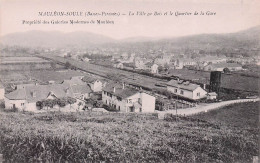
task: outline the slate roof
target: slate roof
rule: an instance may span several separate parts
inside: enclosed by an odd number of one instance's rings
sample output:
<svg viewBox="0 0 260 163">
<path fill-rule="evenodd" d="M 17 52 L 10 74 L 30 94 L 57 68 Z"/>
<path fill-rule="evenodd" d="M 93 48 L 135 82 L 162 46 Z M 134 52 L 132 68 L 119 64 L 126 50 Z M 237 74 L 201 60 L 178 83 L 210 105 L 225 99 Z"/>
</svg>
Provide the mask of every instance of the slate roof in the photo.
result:
<svg viewBox="0 0 260 163">
<path fill-rule="evenodd" d="M 20 89 L 16 90 L 8 94 L 5 94 L 5 97 L 12 100 L 25 100 L 26 96 L 26 92 L 25 89 Z"/>
<path fill-rule="evenodd" d="M 209 92 L 211 93 L 208 93 L 208 95 L 213 96 L 217 96 L 217 93 L 213 92 Z"/>
<path fill-rule="evenodd" d="M 118 96 L 116 97 L 121 97 L 123 99 L 127 98 L 139 92 L 139 90 L 132 88 L 124 86 L 126 87 L 123 90 L 123 86 L 119 84 L 108 84 L 107 86 L 103 88 L 103 90 L 112 94 L 113 95 Z M 115 93 L 114 90 L 114 86 L 115 88 Z"/>
<path fill-rule="evenodd" d="M 69 85 L 65 84 L 54 84 L 50 85 L 43 85 L 25 86 L 24 88 L 18 89 L 10 93 L 5 95 L 6 98 L 13 100 L 26 100 L 29 102 L 36 102 L 45 99 L 49 96 L 50 93 L 54 94 L 57 98 L 69 97 L 73 97 L 73 93 Z M 32 95 L 35 93 L 35 96 Z"/>
<path fill-rule="evenodd" d="M 91 93 L 92 92 L 91 88 L 87 85 L 86 84 L 84 85 L 75 85 L 71 86 L 73 93 L 78 93 L 82 94 Z"/>
<path fill-rule="evenodd" d="M 82 85 L 85 83 L 81 80 L 83 79 L 78 78 L 74 78 L 76 77 L 72 78 L 69 80 L 64 80 L 63 82 L 64 84 L 77 85 Z"/>
<path fill-rule="evenodd" d="M 87 83 L 93 83 L 98 80 L 100 80 L 93 77 L 89 76 L 85 76 L 82 80 Z"/>
<path fill-rule="evenodd" d="M 187 82 L 186 80 L 186 82 L 181 80 L 180 81 L 176 80 L 170 80 L 166 85 L 174 87 L 183 89 L 193 91 L 199 87 L 200 87 L 199 85 Z"/>
</svg>

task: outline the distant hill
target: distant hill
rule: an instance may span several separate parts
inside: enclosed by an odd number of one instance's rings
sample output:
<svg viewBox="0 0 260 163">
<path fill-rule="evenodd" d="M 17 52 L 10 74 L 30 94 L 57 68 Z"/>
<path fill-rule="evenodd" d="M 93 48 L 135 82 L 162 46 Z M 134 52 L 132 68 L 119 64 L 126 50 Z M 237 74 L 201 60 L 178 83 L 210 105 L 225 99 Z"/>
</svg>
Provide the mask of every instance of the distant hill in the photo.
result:
<svg viewBox="0 0 260 163">
<path fill-rule="evenodd" d="M 80 32 L 64 33 L 57 31 L 30 31 L 28 32 L 14 33 L 6 35 L 1 38 L 2 43 L 6 45 L 16 45 L 30 47 L 63 47 L 74 46 L 79 47 L 83 46 L 101 44 L 114 42 L 114 40 L 113 39 L 102 35 L 90 33 L 88 32 Z"/>
<path fill-rule="evenodd" d="M 234 33 L 220 34 L 203 34 L 180 37 L 168 38 L 163 39 L 159 38 L 145 37 L 136 37 L 128 38 L 120 40 L 116 40 L 102 35 L 86 32 L 81 31 L 69 33 L 64 33 L 57 31 L 33 31 L 17 33 L 9 34 L 1 38 L 2 43 L 6 45 L 15 45 L 31 47 L 84 47 L 96 45 L 97 46 L 104 44 L 107 46 L 113 45 L 113 47 L 120 46 L 118 47 L 135 48 L 145 48 L 147 49 L 164 47 L 162 48 L 169 50 L 179 48 L 202 49 L 213 49 L 211 50 L 226 48 L 246 48 L 259 47 L 260 31 L 260 25 L 252 28 L 238 32 Z"/>
<path fill-rule="evenodd" d="M 191 50 L 203 50 L 206 52 L 214 52 L 224 54 L 228 54 L 239 51 L 240 54 L 245 54 L 246 50 L 249 56 L 251 53 L 250 49 L 260 49 L 260 25 L 252 28 L 234 33 L 216 34 L 203 34 L 187 36 L 179 37 L 174 37 L 162 39 L 158 39 L 140 38 L 129 38 L 120 43 L 120 46 L 126 49 L 130 48 L 135 49 L 146 51 L 150 49 L 163 49 L 169 51 L 178 51 L 178 50 L 183 52 L 187 49 Z M 260 52 L 255 50 L 253 55 L 256 55 Z"/>
</svg>

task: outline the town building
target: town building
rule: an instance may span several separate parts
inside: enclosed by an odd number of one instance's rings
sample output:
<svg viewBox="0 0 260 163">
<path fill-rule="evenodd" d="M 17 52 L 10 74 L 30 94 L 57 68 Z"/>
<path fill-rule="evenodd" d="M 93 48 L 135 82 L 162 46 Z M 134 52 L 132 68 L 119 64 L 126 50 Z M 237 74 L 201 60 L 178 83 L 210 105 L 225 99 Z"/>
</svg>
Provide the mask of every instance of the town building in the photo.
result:
<svg viewBox="0 0 260 163">
<path fill-rule="evenodd" d="M 204 70 L 207 71 L 224 71 L 225 68 L 229 70 L 230 71 L 238 71 L 243 69 L 241 65 L 236 63 L 218 63 L 216 64 L 210 64 L 204 67 Z"/>
<path fill-rule="evenodd" d="M 196 84 L 190 83 L 189 81 L 177 80 L 171 80 L 166 84 L 167 86 L 167 91 L 171 92 L 172 93 L 181 97 L 182 97 L 193 100 L 198 100 L 204 98 L 206 98 L 207 92 L 198 85 Z"/>
<path fill-rule="evenodd" d="M 155 97 L 148 94 L 140 90 L 135 89 L 124 85 L 114 84 L 110 84 L 103 88 L 102 95 L 102 99 L 103 103 L 121 112 L 154 112 L 155 110 Z"/>
</svg>

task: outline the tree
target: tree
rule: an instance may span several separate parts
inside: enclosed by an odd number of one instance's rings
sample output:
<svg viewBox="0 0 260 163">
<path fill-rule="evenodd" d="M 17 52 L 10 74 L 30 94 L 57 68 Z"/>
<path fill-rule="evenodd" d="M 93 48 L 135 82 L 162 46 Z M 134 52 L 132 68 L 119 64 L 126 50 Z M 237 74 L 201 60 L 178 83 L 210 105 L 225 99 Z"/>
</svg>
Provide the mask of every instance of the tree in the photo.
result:
<svg viewBox="0 0 260 163">
<path fill-rule="evenodd" d="M 163 67 L 161 66 L 162 65 L 158 66 L 158 71 L 161 72 L 163 71 Z"/>
<path fill-rule="evenodd" d="M 59 112 L 60 110 L 60 108 L 66 106 L 66 101 L 63 99 L 58 99 L 57 103 L 59 107 Z"/>
<path fill-rule="evenodd" d="M 54 100 L 50 99 L 46 99 L 48 100 L 44 100 L 44 106 L 46 106 L 47 107 L 47 111 L 49 106 L 51 109 L 55 104 Z"/>
<path fill-rule="evenodd" d="M 167 70 L 170 68 L 169 64 L 167 63 L 164 64 L 164 69 Z"/>
<path fill-rule="evenodd" d="M 230 70 L 228 68 L 224 68 L 223 71 L 225 73 L 230 73 Z"/>
<path fill-rule="evenodd" d="M 68 69 L 72 68 L 71 67 L 71 64 L 67 61 L 65 64 L 65 68 Z"/>
<path fill-rule="evenodd" d="M 70 108 L 71 110 L 71 105 L 75 103 L 76 103 L 76 99 L 69 97 L 67 97 L 66 102 L 70 104 Z"/>
<path fill-rule="evenodd" d="M 38 106 L 40 110 L 41 109 L 43 108 L 43 102 L 41 101 L 37 101 L 36 104 L 37 108 Z"/>
</svg>

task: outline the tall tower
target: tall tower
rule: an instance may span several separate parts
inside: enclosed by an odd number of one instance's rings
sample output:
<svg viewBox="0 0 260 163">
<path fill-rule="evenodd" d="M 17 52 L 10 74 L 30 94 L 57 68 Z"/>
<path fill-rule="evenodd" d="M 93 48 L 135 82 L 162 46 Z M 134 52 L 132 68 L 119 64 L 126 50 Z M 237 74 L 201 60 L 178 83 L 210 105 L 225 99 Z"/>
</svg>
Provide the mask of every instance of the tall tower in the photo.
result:
<svg viewBox="0 0 260 163">
<path fill-rule="evenodd" d="M 217 92 L 215 93 L 219 94 L 221 83 L 221 72 L 219 71 L 213 71 L 212 73 L 211 71 L 210 78 L 210 87 L 209 91 L 212 92 Z"/>
</svg>

